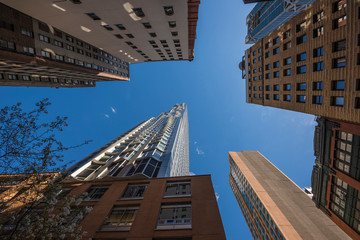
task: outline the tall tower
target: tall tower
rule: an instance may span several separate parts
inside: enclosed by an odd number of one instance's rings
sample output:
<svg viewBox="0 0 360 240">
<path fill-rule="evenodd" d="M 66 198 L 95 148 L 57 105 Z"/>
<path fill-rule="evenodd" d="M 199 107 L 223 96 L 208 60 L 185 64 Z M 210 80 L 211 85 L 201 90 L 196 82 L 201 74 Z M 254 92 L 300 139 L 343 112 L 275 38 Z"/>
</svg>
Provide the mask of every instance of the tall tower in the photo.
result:
<svg viewBox="0 0 360 240">
<path fill-rule="evenodd" d="M 360 6 L 360 1 L 338 1 L 318 0 L 284 24 L 262 38 L 246 51 L 240 67 L 246 80 L 246 102 L 306 113 L 347 122 L 360 123 L 360 55 L 359 51 L 360 41 L 360 32 L 358 28 L 358 10 Z M 270 4 L 274 1 L 261 4 Z"/>
<path fill-rule="evenodd" d="M 113 140 L 79 162 L 69 169 L 71 176 L 79 180 L 91 180 L 100 179 L 106 176 L 120 177 L 131 176 L 142 176 L 148 178 L 162 177 L 183 176 L 189 175 L 189 154 L 188 131 L 188 121 L 186 103 L 181 104 L 176 104 L 169 112 L 164 112 L 157 116 L 142 122 L 136 126 Z"/>
<path fill-rule="evenodd" d="M 317 208 L 310 198 L 290 179 L 278 169 L 273 164 L 257 151 L 244 151 L 240 152 L 229 152 L 230 172 L 230 185 L 243 214 L 252 234 L 255 239 L 315 239 L 351 239 L 342 230 Z"/>
</svg>

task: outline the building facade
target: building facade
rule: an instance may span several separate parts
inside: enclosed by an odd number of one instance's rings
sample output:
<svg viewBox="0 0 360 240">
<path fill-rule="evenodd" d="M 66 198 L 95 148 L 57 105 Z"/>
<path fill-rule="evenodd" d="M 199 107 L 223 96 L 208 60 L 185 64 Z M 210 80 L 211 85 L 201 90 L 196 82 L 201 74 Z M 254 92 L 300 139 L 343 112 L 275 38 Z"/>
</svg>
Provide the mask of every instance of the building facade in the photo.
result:
<svg viewBox="0 0 360 240">
<path fill-rule="evenodd" d="M 312 175 L 312 186 L 313 200 L 318 208 L 320 208 L 324 213 L 350 236 L 354 239 L 360 238 L 360 163 L 359 159 L 360 141 L 360 125 L 331 119 L 322 118 L 318 118 L 314 136 L 314 154 L 316 157 Z"/>
<path fill-rule="evenodd" d="M 254 239 L 327 239 L 351 239 L 343 231 L 315 206 L 311 199 L 293 182 L 262 155 L 256 151 L 243 151 L 241 152 L 229 152 L 230 172 L 230 185 Z"/>
<path fill-rule="evenodd" d="M 61 1 L 45 3 L 41 1 L 13 1 L 1 0 L 0 9 L 2 13 L 0 17 L 0 85 L 9 86 L 39 86 L 62 87 L 87 87 L 95 86 L 96 81 L 129 80 L 129 63 L 136 63 L 156 61 L 193 60 L 198 14 L 199 0 L 164 1 L 154 0 L 145 2 L 140 0 L 128 1 L 109 1 L 105 4 L 95 0 L 71 1 Z"/>
<path fill-rule="evenodd" d="M 121 176 L 142 176 L 146 178 L 181 176 L 185 176 L 189 175 L 189 153 L 187 108 L 185 103 L 175 105 L 172 109 L 167 112 L 162 113 L 155 118 L 151 118 L 139 124 L 110 142 L 74 165 L 68 171 L 71 176 L 79 180 L 90 181 L 88 180 L 100 179 L 106 176 L 120 177 Z"/>
<path fill-rule="evenodd" d="M 88 197 L 80 205 L 93 208 L 85 217 L 80 224 L 85 232 L 84 239 L 110 239 L 133 240 L 137 239 L 150 240 L 168 240 L 173 239 L 196 240 L 204 239 L 215 240 L 226 240 L 210 175 L 195 176 L 144 179 L 134 178 L 115 178 L 107 177 L 100 180 L 85 182 L 80 182 L 70 178 L 64 187 L 67 191 L 69 196 L 73 195 L 78 196 L 86 192 Z"/>
<path fill-rule="evenodd" d="M 246 23 L 248 28 L 247 33 L 245 40 L 245 44 L 254 44 L 262 38 L 266 37 L 270 33 L 299 13 L 310 5 L 315 0 L 283 0 L 261 1 L 252 0 L 248 1 L 244 1 L 244 3 L 263 2 L 257 4 L 246 18 Z"/>
<path fill-rule="evenodd" d="M 240 66 L 243 70 L 243 74 L 246 80 L 246 102 L 274 107 L 317 115 L 339 120 L 360 123 L 360 82 L 359 78 L 360 74 L 360 34 L 359 10 L 360 5 L 359 1 L 334 0 L 328 1 L 318 0 L 296 16 L 246 50 L 244 61 Z"/>
</svg>

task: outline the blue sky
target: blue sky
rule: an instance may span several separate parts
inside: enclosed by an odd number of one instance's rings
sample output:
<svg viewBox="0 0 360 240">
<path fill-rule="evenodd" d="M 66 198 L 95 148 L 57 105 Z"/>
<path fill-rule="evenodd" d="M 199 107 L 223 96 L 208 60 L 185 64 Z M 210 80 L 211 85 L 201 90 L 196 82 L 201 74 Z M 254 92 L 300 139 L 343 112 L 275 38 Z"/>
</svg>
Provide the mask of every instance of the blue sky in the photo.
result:
<svg viewBox="0 0 360 240">
<path fill-rule="evenodd" d="M 192 62 L 184 61 L 144 63 L 131 65 L 130 70 L 131 82 L 112 82 L 98 83 L 96 88 L 60 89 L 44 88 L 0 87 L 1 107 L 23 101 L 24 109 L 31 109 L 37 100 L 48 97 L 53 104 L 49 110 L 49 118 L 57 115 L 69 117 L 69 127 L 62 133 L 61 138 L 66 145 L 75 145 L 89 139 L 94 141 L 79 149 L 68 151 L 65 155 L 67 161 L 77 161 L 141 121 L 168 110 L 176 103 L 186 102 L 188 106 L 190 145 L 190 170 L 196 174 L 211 174 L 214 187 L 219 197 L 218 202 L 226 234 L 228 239 L 252 239 L 251 235 L 229 186 L 229 176 L 228 151 L 258 150 L 301 187 L 310 186 L 312 166 L 314 162 L 313 147 L 314 116 L 310 115 L 245 103 L 245 80 L 241 79 L 241 73 L 238 66 L 244 52 L 250 45 L 243 44 L 246 33 L 245 18 L 255 4 L 244 5 L 241 0 L 229 0 L 225 1 L 203 0 L 200 5 L 195 50 L 195 58 Z"/>
</svg>

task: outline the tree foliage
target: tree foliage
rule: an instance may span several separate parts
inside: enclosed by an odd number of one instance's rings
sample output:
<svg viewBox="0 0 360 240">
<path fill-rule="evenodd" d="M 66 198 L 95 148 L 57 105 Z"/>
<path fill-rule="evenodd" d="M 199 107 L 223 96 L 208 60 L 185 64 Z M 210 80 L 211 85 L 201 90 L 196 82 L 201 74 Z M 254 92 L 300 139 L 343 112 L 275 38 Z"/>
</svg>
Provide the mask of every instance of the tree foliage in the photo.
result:
<svg viewBox="0 0 360 240">
<path fill-rule="evenodd" d="M 64 239 L 66 235 L 72 239 L 80 239 L 82 235 L 81 230 L 75 226 L 90 209 L 79 206 L 83 196 L 78 197 L 70 196 L 60 198 L 63 180 L 66 176 L 62 174 L 66 166 L 62 164 L 64 151 L 72 148 L 76 148 L 90 141 L 74 146 L 64 146 L 57 136 L 67 125 L 67 117 L 57 116 L 54 120 L 46 122 L 46 117 L 48 113 L 48 108 L 51 104 L 47 98 L 37 102 L 34 109 L 30 111 L 24 111 L 21 107 L 21 103 L 0 109 L 0 226 L 0 239 Z"/>
</svg>

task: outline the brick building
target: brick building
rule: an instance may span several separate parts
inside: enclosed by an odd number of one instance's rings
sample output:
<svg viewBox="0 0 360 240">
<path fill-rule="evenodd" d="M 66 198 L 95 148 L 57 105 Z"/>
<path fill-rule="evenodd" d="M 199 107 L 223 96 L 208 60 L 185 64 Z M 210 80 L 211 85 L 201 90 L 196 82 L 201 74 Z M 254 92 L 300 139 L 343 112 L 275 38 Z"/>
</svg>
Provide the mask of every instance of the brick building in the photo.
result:
<svg viewBox="0 0 360 240">
<path fill-rule="evenodd" d="M 333 0 L 318 0 L 306 9 L 252 46 L 246 52 L 240 67 L 243 71 L 243 76 L 246 80 L 246 102 L 323 116 L 344 121 L 360 123 L 360 66 L 360 32 L 359 11 L 360 5 L 359 1 Z"/>
<path fill-rule="evenodd" d="M 318 118 L 314 138 L 314 153 L 316 157 L 315 164 L 312 175 L 312 186 L 313 200 L 318 208 L 328 215 L 331 220 L 332 220 L 350 236 L 354 239 L 358 239 L 360 235 L 360 163 L 359 159 L 360 141 L 360 126 L 356 124 L 324 118 Z"/>
<path fill-rule="evenodd" d="M 69 195 L 80 195 L 86 191 L 88 194 L 87 200 L 82 202 L 81 206 L 91 206 L 92 210 L 88 213 L 80 224 L 87 233 L 83 238 L 133 240 L 137 239 L 150 240 L 165 240 L 174 239 L 195 240 L 199 239 L 218 240 L 226 239 L 212 184 L 210 175 L 148 179 L 140 178 L 118 178 L 108 177 L 97 181 L 81 182 L 70 178 L 63 188 L 67 190 Z"/>
</svg>

